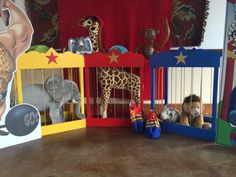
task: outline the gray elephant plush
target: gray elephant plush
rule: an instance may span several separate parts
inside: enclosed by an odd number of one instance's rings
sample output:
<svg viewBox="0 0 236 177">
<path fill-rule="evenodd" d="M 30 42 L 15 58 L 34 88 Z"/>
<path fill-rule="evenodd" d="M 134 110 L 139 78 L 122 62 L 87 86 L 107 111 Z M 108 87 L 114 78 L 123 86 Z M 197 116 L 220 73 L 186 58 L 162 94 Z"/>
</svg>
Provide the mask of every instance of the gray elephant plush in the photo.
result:
<svg viewBox="0 0 236 177">
<path fill-rule="evenodd" d="M 49 109 L 49 115 L 51 119 L 53 124 L 58 123 L 64 122 L 64 118 L 63 107 L 64 104 L 69 101 L 73 101 L 74 104 L 75 102 L 75 113 L 76 117 L 81 119 L 85 117 L 86 116 L 80 113 L 81 101 L 80 93 L 77 85 L 74 81 L 68 80 L 63 80 L 61 76 L 59 75 L 55 75 L 47 78 L 44 85 L 42 84 L 31 84 L 23 86 L 23 102 L 31 104 L 35 106 L 39 111 L 43 111 L 47 109 Z"/>
</svg>

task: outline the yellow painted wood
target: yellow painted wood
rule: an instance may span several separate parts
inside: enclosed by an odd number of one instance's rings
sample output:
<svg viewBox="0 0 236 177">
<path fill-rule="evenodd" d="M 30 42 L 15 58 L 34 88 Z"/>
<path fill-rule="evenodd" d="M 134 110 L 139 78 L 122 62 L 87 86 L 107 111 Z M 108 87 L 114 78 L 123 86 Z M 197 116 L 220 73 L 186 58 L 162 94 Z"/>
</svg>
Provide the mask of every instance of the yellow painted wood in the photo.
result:
<svg viewBox="0 0 236 177">
<path fill-rule="evenodd" d="M 81 99 L 81 113 L 83 114 L 85 113 L 84 102 L 84 81 L 83 74 L 84 62 L 84 58 L 83 56 L 79 54 L 75 54 L 70 52 L 58 53 L 52 48 L 51 48 L 45 53 L 39 53 L 35 51 L 30 51 L 32 52 L 25 53 L 20 56 L 17 61 L 17 70 L 16 75 L 17 81 L 17 85 L 18 103 L 23 103 L 22 87 L 21 70 L 28 69 L 54 69 L 59 68 L 63 69 L 64 68 L 69 69 L 68 75 L 69 79 L 72 79 L 72 68 L 78 68 L 79 70 L 80 87 Z M 86 125 L 85 120 L 77 120 L 75 121 L 74 121 L 62 123 L 52 125 L 48 125 L 42 126 L 42 134 L 43 136 L 55 133 L 77 129 L 86 127 Z M 54 62 L 49 62 L 49 56 L 53 56 L 57 57 L 55 59 L 56 63 Z M 73 111 L 73 108 L 70 109 Z"/>
<path fill-rule="evenodd" d="M 30 51 L 32 52 L 25 53 L 20 56 L 19 57 L 17 61 L 17 67 L 19 70 L 22 69 L 38 69 L 43 68 L 41 69 L 48 68 L 73 68 L 84 67 L 84 58 L 83 56 L 79 54 L 75 54 L 70 52 L 58 53 L 52 48 L 51 48 L 45 53 L 39 53 L 35 51 Z M 52 63 L 48 63 L 49 59 L 48 56 L 49 56 L 52 55 L 57 56 L 56 61 L 58 63 L 50 62 Z"/>
<path fill-rule="evenodd" d="M 72 117 L 73 120 L 74 118 L 74 113 L 73 115 L 74 107 L 72 102 L 69 107 L 69 112 Z M 70 67 L 68 70 L 68 78 L 69 80 L 73 80 L 73 77 L 72 70 Z"/>
<path fill-rule="evenodd" d="M 81 101 L 81 113 L 84 114 L 85 114 L 85 107 L 84 102 L 85 104 L 84 95 L 84 81 L 83 68 L 81 67 L 80 66 L 79 71 L 80 83 L 80 87 Z"/>
<path fill-rule="evenodd" d="M 22 87 L 21 71 L 21 70 L 18 69 L 16 73 L 16 78 L 17 92 L 17 99 L 18 103 L 22 103 L 23 102 Z"/>
<path fill-rule="evenodd" d="M 42 136 L 44 136 L 57 133 L 73 130 L 84 128 L 86 127 L 86 123 L 85 119 L 81 120 L 78 120 L 69 122 L 54 124 L 52 125 L 42 126 Z"/>
</svg>

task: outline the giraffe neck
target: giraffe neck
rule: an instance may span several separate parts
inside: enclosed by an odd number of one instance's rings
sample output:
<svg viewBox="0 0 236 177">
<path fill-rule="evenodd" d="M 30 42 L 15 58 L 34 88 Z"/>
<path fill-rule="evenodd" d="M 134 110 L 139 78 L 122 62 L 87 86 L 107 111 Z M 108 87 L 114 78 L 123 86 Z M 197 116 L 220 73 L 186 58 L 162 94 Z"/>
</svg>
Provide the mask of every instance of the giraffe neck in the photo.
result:
<svg viewBox="0 0 236 177">
<path fill-rule="evenodd" d="M 90 31 L 89 32 L 89 37 L 90 37 L 93 49 L 93 52 L 98 52 L 99 50 L 99 33 L 98 32 Z"/>
<path fill-rule="evenodd" d="M 89 30 L 89 36 L 91 40 L 93 47 L 93 51 L 96 52 L 100 51 L 102 50 L 101 45 L 102 47 L 101 42 L 101 27 L 97 21 L 94 26 L 95 30 Z"/>
</svg>

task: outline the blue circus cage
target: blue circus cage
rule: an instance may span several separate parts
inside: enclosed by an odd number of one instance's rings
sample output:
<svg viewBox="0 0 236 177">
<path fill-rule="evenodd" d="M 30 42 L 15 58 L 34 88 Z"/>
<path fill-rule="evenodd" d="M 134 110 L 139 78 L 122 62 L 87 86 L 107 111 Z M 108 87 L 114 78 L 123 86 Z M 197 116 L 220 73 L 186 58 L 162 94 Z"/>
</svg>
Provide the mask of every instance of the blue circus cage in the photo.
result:
<svg viewBox="0 0 236 177">
<path fill-rule="evenodd" d="M 184 135 L 209 141 L 214 141 L 216 136 L 216 123 L 217 101 L 218 77 L 221 53 L 220 52 L 200 49 L 195 49 L 187 50 L 181 47 L 177 50 L 170 51 L 166 51 L 154 54 L 150 57 L 151 77 L 151 109 L 155 110 L 155 111 L 159 117 L 164 110 L 165 105 L 181 114 L 184 100 L 187 96 L 195 94 L 200 97 L 204 107 L 201 111 L 204 118 L 204 122 L 208 122 L 211 126 L 211 128 L 198 128 L 191 126 L 183 125 L 179 123 L 179 118 L 177 118 L 175 122 L 162 120 L 161 123 L 161 128 L 162 132 L 176 133 L 177 134 Z M 164 87 L 160 88 L 163 84 L 158 81 L 158 75 L 157 68 L 164 68 L 165 73 L 164 82 Z M 161 97 L 157 94 L 163 94 L 163 99 L 156 99 Z"/>
</svg>

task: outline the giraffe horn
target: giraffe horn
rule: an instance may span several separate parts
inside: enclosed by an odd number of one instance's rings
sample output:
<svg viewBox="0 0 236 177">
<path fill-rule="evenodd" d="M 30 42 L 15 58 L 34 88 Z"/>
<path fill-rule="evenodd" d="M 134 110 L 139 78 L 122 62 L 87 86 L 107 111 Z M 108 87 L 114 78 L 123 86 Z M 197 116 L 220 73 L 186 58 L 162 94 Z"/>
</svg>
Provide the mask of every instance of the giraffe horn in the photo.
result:
<svg viewBox="0 0 236 177">
<path fill-rule="evenodd" d="M 81 18 L 83 19 L 79 19 L 77 23 L 77 25 L 80 25 L 78 26 L 82 25 L 85 20 L 85 18 Z"/>
</svg>

